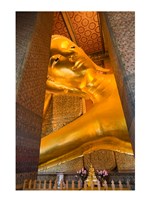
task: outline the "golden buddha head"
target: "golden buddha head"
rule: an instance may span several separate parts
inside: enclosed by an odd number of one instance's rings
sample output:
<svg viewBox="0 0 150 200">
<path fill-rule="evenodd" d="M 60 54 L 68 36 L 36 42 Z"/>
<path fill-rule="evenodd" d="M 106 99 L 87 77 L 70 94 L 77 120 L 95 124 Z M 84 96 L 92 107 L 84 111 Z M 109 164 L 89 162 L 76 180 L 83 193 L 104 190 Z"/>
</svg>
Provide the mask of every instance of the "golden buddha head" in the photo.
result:
<svg viewBox="0 0 150 200">
<path fill-rule="evenodd" d="M 107 72 L 108 70 L 102 68 L 97 66 L 86 54 L 84 51 L 73 42 L 67 38 L 63 36 L 57 35 L 53 35 L 51 41 L 51 46 L 50 51 L 51 49 L 51 55 L 49 63 L 48 72 L 48 77 L 50 80 L 62 85 L 73 88 L 80 89 L 81 84 L 87 72 L 87 70 L 92 69 L 98 70 L 103 72 Z"/>
</svg>

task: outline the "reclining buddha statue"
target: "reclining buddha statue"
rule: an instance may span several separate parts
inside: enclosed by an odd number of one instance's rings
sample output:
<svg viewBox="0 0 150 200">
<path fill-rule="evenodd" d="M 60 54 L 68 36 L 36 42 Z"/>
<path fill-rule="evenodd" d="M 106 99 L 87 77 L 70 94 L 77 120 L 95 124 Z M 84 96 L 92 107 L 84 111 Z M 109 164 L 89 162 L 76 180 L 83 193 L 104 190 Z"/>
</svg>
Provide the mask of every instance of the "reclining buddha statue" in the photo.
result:
<svg viewBox="0 0 150 200">
<path fill-rule="evenodd" d="M 118 92 L 114 75 L 106 69 L 95 64 L 86 54 L 81 48 L 67 38 L 59 35 L 53 35 L 51 42 L 51 55 L 48 68 L 48 73 L 46 85 L 46 89 L 49 94 L 65 94 L 76 95 L 83 98 L 91 99 L 94 105 L 84 114 L 77 119 L 54 132 L 49 134 L 41 139 L 39 169 L 45 167 L 47 168 L 52 166 L 57 165 L 95 151 L 100 150 L 110 150 L 133 155 L 133 152 L 125 119 Z"/>
</svg>

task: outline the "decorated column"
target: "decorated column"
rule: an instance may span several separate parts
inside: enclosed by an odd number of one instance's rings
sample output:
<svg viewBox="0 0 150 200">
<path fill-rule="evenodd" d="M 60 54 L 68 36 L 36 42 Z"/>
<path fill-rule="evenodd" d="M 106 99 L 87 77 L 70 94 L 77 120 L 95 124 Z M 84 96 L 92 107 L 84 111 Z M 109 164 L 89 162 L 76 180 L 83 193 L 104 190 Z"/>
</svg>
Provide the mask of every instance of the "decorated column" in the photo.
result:
<svg viewBox="0 0 150 200">
<path fill-rule="evenodd" d="M 108 48 L 108 52 L 110 57 L 111 63 L 113 69 L 117 84 L 125 116 L 130 136 L 133 149 L 134 151 L 135 145 L 135 13 L 133 12 L 103 12 L 105 13 L 100 13 L 100 18 L 102 22 L 102 26 L 107 48 Z"/>
<path fill-rule="evenodd" d="M 16 189 L 22 189 L 24 179 L 36 179 L 37 172 L 38 168 L 39 156 L 39 149 L 41 136 L 42 120 L 43 109 L 44 105 L 45 89 L 45 85 L 47 74 L 48 65 L 50 52 L 50 45 L 52 18 L 52 13 L 48 13 L 40 12 L 42 13 L 32 12 L 17 12 L 16 15 L 16 72 L 17 79 L 16 88 L 17 92 L 16 97 L 16 159 Z"/>
</svg>

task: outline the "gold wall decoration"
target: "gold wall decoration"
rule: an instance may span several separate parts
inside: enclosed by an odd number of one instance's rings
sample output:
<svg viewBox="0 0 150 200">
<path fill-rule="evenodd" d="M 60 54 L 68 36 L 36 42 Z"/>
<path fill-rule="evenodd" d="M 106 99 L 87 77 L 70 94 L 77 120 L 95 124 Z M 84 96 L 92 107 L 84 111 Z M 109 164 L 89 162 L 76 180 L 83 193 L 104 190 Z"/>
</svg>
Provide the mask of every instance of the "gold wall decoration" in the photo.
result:
<svg viewBox="0 0 150 200">
<path fill-rule="evenodd" d="M 39 174 L 41 170 L 42 174 L 44 172 L 48 174 L 51 173 L 61 172 L 68 173 L 75 173 L 83 167 L 83 158 L 81 157 L 77 157 L 79 158 L 76 158 L 72 160 L 65 162 L 61 164 L 57 164 L 57 165 L 46 168 L 46 167 L 40 170 L 39 168 Z"/>
<path fill-rule="evenodd" d="M 78 118 L 78 117 L 82 115 L 83 111 L 82 100 L 80 97 L 76 96 L 64 95 L 65 94 L 59 95 L 54 95 L 56 94 L 52 95 L 51 101 L 46 113 L 43 119 L 42 130 L 42 137 L 52 133 L 52 132 L 56 131 L 64 126 Z"/>
<path fill-rule="evenodd" d="M 134 171 L 135 169 L 135 161 L 134 156 L 130 155 L 127 155 L 123 153 L 121 154 L 117 152 L 115 152 L 116 163 L 118 171 L 120 172 L 124 171 L 122 172 L 127 171 Z"/>
<path fill-rule="evenodd" d="M 84 158 L 84 163 L 86 168 L 89 168 L 92 162 L 92 164 L 95 170 L 104 169 L 106 169 L 110 171 L 114 169 L 116 166 L 115 156 L 113 151 L 105 150 L 100 150 L 93 152 L 90 154 L 85 155 Z"/>
</svg>

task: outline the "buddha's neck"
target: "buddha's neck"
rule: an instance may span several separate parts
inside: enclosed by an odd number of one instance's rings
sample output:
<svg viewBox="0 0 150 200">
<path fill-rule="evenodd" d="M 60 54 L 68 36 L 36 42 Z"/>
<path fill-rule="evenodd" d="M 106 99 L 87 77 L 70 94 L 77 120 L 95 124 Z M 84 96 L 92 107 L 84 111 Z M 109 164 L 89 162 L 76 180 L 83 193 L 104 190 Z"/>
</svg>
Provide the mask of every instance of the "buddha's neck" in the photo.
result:
<svg viewBox="0 0 150 200">
<path fill-rule="evenodd" d="M 94 103 L 102 102 L 108 100 L 113 97 L 115 98 L 118 92 L 117 92 L 116 88 L 116 84 L 115 79 L 113 74 L 100 74 L 99 72 L 95 71 L 88 71 L 88 73 L 86 74 L 84 82 L 82 84 L 82 91 L 83 91 L 88 94 L 89 97 L 93 102 Z"/>
</svg>

